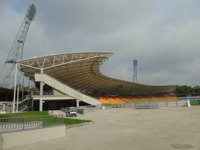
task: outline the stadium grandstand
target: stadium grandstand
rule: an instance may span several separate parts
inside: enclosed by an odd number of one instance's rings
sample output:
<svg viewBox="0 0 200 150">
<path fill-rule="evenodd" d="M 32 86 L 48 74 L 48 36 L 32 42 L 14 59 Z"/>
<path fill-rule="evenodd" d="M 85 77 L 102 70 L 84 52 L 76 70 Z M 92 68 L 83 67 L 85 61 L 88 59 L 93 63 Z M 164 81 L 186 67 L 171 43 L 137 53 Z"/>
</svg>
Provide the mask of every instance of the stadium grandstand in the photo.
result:
<svg viewBox="0 0 200 150">
<path fill-rule="evenodd" d="M 113 53 L 99 52 L 84 52 L 80 53 L 72 53 L 53 55 L 39 57 L 35 57 L 17 62 L 17 66 L 22 73 L 31 80 L 34 81 L 36 86 L 39 90 L 39 95 L 31 95 L 30 99 L 34 102 L 32 104 L 33 110 L 48 110 L 59 109 L 63 107 L 70 106 L 77 106 L 84 105 L 99 106 L 109 104 L 119 104 L 135 102 L 154 101 L 165 101 L 176 100 L 176 96 L 172 94 L 176 87 L 172 85 L 162 86 L 152 86 L 140 84 L 112 78 L 104 75 L 100 71 L 100 67 L 102 63 L 110 57 Z M 20 103 L 15 101 L 14 99 L 14 103 Z M 18 101 L 24 101 L 23 99 Z"/>
</svg>

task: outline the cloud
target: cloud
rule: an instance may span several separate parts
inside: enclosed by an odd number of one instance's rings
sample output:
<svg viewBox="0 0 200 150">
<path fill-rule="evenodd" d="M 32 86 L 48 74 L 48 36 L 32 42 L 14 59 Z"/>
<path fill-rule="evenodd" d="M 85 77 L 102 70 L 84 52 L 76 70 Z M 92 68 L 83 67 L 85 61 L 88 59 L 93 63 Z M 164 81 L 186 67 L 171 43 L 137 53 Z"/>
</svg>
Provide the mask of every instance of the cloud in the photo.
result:
<svg viewBox="0 0 200 150">
<path fill-rule="evenodd" d="M 108 0 L 87 0 L 83 1 L 69 0 L 58 0 L 60 1 L 46 0 L 40 1 L 35 0 L 35 4 L 37 8 L 37 13 L 35 19 L 31 24 L 25 45 L 24 57 L 29 57 L 52 54 L 69 52 L 90 51 L 107 51 L 115 53 L 101 68 L 102 72 L 110 76 L 125 80 L 132 81 L 133 68 L 132 63 L 133 59 L 138 59 L 138 79 L 140 83 L 153 85 L 160 84 L 178 84 L 199 85 L 200 81 L 198 78 L 199 71 L 198 66 L 200 62 L 200 53 L 199 49 L 200 45 L 200 31 L 199 27 L 200 23 L 200 2 L 197 0 L 171 0 L 167 1 L 163 0 L 151 0 L 147 1 L 143 0 Z M 0 34 L 0 50 L 4 55 L 11 46 L 11 44 L 18 31 L 22 20 L 29 5 L 33 1 L 21 0 L 17 0 L 14 2 L 10 0 L 0 2 L 0 16 L 1 22 Z"/>
</svg>

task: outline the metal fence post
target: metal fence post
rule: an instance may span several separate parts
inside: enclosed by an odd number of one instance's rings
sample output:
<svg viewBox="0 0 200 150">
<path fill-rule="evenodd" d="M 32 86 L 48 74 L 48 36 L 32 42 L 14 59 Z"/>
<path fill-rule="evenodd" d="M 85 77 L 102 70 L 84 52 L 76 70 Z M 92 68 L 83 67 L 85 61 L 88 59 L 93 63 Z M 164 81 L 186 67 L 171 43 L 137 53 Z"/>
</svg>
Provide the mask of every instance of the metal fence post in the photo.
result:
<svg viewBox="0 0 200 150">
<path fill-rule="evenodd" d="M 25 128 L 24 126 L 26 125 L 24 125 L 25 121 L 23 117 L 23 125 L 22 123 L 23 127 L 22 130 L 26 129 Z"/>
</svg>

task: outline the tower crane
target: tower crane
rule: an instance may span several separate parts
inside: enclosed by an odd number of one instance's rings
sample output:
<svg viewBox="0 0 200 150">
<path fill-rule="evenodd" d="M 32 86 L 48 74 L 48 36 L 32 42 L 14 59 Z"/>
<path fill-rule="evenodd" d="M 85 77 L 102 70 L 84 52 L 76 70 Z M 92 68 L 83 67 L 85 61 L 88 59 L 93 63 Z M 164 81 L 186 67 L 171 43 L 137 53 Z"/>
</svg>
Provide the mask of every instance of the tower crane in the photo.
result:
<svg viewBox="0 0 200 150">
<path fill-rule="evenodd" d="M 36 12 L 36 8 L 34 4 L 31 4 L 29 7 L 27 12 L 24 18 L 17 35 L 12 45 L 5 62 L 0 72 L 0 78 L 1 76 L 0 82 L 0 86 L 2 87 L 9 88 L 13 86 L 15 73 L 14 74 L 15 66 L 16 62 L 22 60 L 23 56 L 23 51 L 24 45 L 28 31 L 29 27 L 35 16 Z"/>
</svg>

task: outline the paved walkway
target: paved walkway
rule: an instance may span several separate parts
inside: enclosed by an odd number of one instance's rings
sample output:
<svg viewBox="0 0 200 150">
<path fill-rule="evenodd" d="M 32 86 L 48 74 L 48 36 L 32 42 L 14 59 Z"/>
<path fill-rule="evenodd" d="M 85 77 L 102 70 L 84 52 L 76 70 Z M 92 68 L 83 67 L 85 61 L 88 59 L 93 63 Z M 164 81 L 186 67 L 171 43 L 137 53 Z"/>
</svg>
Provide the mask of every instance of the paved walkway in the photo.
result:
<svg viewBox="0 0 200 150">
<path fill-rule="evenodd" d="M 184 107 L 178 107 L 180 108 L 173 107 L 175 108 L 170 108 L 150 109 L 146 110 L 124 109 L 114 109 L 91 111 L 86 112 L 86 114 L 78 117 L 84 119 L 90 119 L 94 121 L 89 124 L 79 127 L 70 128 L 66 129 L 66 137 L 57 139 L 29 145 L 12 148 L 12 150 L 170 150 L 183 149 L 200 150 L 200 107 L 192 107 L 188 108 Z"/>
</svg>

